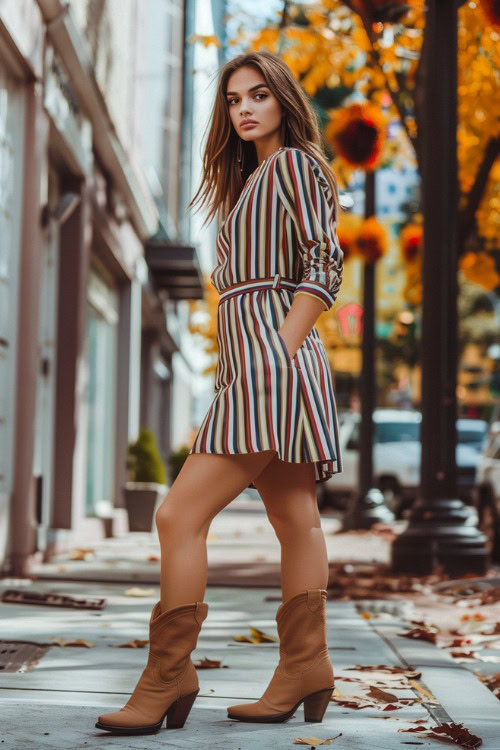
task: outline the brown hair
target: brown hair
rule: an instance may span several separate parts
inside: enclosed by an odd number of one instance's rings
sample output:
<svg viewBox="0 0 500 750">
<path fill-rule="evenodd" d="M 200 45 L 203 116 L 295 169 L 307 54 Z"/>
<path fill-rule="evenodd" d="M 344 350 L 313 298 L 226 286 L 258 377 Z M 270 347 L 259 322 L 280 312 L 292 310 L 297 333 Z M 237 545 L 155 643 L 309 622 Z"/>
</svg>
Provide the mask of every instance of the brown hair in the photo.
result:
<svg viewBox="0 0 500 750">
<path fill-rule="evenodd" d="M 231 122 L 226 95 L 228 78 L 240 67 L 253 65 L 261 72 L 268 86 L 281 105 L 283 112 L 281 133 L 282 145 L 302 149 L 317 160 L 331 188 L 336 216 L 339 210 L 337 181 L 323 152 L 323 140 L 318 121 L 309 100 L 287 64 L 279 56 L 267 51 L 252 51 L 238 56 L 227 62 L 219 72 L 218 85 L 203 158 L 203 171 L 201 183 L 188 208 L 202 198 L 202 206 L 211 195 L 208 215 L 203 225 L 212 219 L 218 209 L 222 208 L 224 218 L 237 203 L 243 186 L 250 175 L 258 166 L 255 143 L 242 141 L 242 156 L 243 172 L 241 172 L 236 156 L 239 137 Z"/>
</svg>

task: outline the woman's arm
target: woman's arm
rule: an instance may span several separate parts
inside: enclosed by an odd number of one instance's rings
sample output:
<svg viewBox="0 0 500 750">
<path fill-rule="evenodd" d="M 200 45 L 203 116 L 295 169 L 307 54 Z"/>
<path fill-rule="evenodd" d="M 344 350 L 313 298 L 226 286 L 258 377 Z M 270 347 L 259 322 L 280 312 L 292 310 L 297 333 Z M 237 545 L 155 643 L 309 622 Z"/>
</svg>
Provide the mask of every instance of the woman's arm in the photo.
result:
<svg viewBox="0 0 500 750">
<path fill-rule="evenodd" d="M 291 358 L 293 357 L 315 324 L 319 316 L 325 309 L 323 302 L 317 297 L 303 293 L 295 296 L 292 304 L 279 331 L 285 343 Z"/>
<path fill-rule="evenodd" d="M 338 242 L 332 200 L 328 201 L 329 186 L 316 161 L 302 150 L 294 148 L 283 151 L 276 159 L 275 170 L 277 192 L 294 225 L 303 266 L 302 278 L 295 291 L 293 303 L 280 330 L 290 354 L 294 355 L 314 325 L 321 312 L 330 309 L 334 302 L 341 284 L 343 267 L 343 253 Z"/>
</svg>

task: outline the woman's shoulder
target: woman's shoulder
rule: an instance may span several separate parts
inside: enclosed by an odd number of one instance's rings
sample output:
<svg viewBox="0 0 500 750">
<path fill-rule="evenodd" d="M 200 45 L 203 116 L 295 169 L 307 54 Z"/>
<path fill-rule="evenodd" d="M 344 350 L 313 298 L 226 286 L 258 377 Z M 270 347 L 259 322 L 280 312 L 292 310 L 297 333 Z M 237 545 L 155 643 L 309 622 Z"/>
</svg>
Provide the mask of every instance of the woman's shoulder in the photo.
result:
<svg viewBox="0 0 500 750">
<path fill-rule="evenodd" d="M 303 181 L 309 177 L 311 172 L 328 192 L 331 188 L 318 161 L 313 155 L 305 150 L 298 147 L 284 147 L 276 156 L 275 163 L 279 168 L 300 181 Z"/>
</svg>

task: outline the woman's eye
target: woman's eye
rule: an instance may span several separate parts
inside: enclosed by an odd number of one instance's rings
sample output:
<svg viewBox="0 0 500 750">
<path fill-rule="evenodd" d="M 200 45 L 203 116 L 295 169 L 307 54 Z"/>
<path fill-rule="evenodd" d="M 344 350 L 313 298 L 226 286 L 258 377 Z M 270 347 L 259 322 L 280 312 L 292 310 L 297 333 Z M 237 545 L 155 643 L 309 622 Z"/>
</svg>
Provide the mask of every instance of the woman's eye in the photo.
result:
<svg viewBox="0 0 500 750">
<path fill-rule="evenodd" d="M 261 96 L 265 98 L 267 97 L 267 94 L 263 93 L 259 93 L 255 95 L 257 96 Z M 237 100 L 233 98 L 233 99 L 228 100 L 228 104 L 232 105 L 231 104 Z"/>
</svg>

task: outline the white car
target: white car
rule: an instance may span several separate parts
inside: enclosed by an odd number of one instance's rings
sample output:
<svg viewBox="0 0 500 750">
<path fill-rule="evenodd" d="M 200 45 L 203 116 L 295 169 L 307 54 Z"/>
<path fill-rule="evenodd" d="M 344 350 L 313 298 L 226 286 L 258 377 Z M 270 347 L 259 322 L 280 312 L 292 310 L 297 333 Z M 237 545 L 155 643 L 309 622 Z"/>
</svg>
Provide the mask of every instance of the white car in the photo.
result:
<svg viewBox="0 0 500 750">
<path fill-rule="evenodd" d="M 412 502 L 416 496 L 420 482 L 421 445 L 420 440 L 421 413 L 412 409 L 378 408 L 373 411 L 374 431 L 373 460 L 374 476 L 374 486 L 379 487 L 386 496 L 386 501 L 391 510 L 399 513 Z M 358 412 L 345 412 L 339 416 L 339 428 L 343 465 L 343 471 L 330 478 L 319 491 L 321 505 L 331 502 L 345 508 L 349 498 L 358 488 L 359 445 L 361 416 Z M 457 444 L 456 451 L 458 496 L 469 502 L 469 494 L 474 483 L 477 465 L 487 429 L 487 424 L 484 420 L 468 419 L 457 419 Z"/>
</svg>

